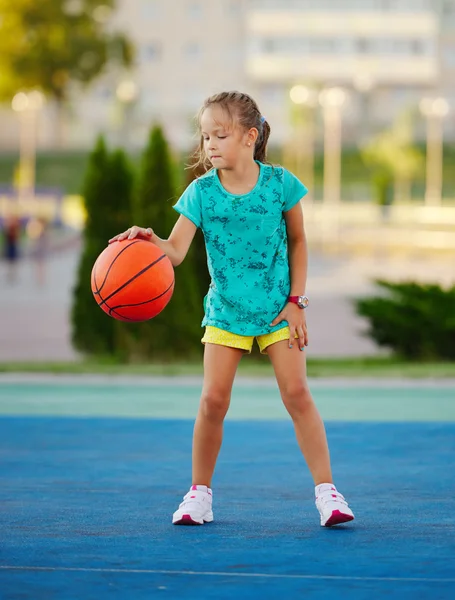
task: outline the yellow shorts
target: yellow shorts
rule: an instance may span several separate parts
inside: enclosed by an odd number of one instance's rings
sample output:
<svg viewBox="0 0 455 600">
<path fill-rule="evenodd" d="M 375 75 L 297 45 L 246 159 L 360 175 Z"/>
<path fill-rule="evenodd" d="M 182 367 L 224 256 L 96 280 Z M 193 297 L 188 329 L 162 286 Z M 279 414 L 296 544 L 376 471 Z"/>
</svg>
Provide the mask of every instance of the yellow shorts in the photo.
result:
<svg viewBox="0 0 455 600">
<path fill-rule="evenodd" d="M 288 325 L 274 332 L 257 336 L 245 336 L 233 333 L 211 326 L 207 326 L 202 340 L 202 344 L 209 343 L 234 348 L 243 350 L 248 353 L 251 353 L 255 337 L 261 353 L 266 354 L 265 350 L 271 345 L 280 341 L 289 340 L 290 332 Z M 298 338 L 298 334 L 294 337 Z"/>
</svg>

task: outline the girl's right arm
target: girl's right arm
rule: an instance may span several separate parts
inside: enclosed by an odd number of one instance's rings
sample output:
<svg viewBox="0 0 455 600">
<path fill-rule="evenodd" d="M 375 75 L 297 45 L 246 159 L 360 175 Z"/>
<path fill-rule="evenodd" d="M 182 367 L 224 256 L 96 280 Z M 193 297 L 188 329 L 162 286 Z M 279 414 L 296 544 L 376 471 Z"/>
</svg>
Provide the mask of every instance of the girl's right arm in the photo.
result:
<svg viewBox="0 0 455 600">
<path fill-rule="evenodd" d="M 110 243 L 127 239 L 131 240 L 137 237 L 153 243 L 164 251 L 170 260 L 173 266 L 177 266 L 182 263 L 188 251 L 197 229 L 196 225 L 187 217 L 180 215 L 168 239 L 164 240 L 158 237 L 151 228 L 145 228 L 134 226 L 122 233 L 115 236 L 108 241 Z"/>
</svg>

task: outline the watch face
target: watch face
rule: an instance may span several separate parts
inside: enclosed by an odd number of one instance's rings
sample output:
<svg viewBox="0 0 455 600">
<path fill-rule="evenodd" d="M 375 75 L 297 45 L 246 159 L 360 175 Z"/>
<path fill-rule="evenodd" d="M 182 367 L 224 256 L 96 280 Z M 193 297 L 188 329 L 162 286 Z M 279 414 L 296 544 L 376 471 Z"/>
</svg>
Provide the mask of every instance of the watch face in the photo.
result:
<svg viewBox="0 0 455 600">
<path fill-rule="evenodd" d="M 308 307 L 309 301 L 307 297 L 305 296 L 300 296 L 298 300 L 298 306 L 303 309 Z"/>
</svg>

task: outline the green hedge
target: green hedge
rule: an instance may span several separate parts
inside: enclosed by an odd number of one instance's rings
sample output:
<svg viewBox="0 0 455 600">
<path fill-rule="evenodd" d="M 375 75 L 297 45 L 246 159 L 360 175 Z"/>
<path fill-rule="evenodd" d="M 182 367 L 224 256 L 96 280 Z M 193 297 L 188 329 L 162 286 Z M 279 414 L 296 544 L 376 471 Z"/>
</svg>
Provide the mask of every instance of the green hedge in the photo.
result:
<svg viewBox="0 0 455 600">
<path fill-rule="evenodd" d="M 374 297 L 357 299 L 355 303 L 358 314 L 369 319 L 369 334 L 378 345 L 390 348 L 400 357 L 413 360 L 430 360 L 441 359 L 451 361 L 455 360 L 455 286 L 445 289 L 435 284 L 422 284 L 414 282 L 395 283 L 382 280 L 375 281 L 384 294 Z"/>
</svg>

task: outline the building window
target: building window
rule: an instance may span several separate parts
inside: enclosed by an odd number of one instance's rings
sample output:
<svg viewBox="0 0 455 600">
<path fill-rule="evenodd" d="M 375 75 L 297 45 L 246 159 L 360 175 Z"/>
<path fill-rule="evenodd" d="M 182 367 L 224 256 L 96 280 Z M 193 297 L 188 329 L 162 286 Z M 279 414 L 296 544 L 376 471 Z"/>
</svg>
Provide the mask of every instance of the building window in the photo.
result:
<svg viewBox="0 0 455 600">
<path fill-rule="evenodd" d="M 198 2 L 191 2 L 188 6 L 188 16 L 192 19 L 200 19 L 202 15 L 202 8 L 200 3 Z"/>
<path fill-rule="evenodd" d="M 263 42 L 263 51 L 266 53 L 272 53 L 276 52 L 277 48 L 276 45 L 275 40 L 271 39 L 264 39 Z"/>
<path fill-rule="evenodd" d="M 142 0 L 140 7 L 140 16 L 145 20 L 153 20 L 158 17 L 160 9 L 157 0 Z"/>
<path fill-rule="evenodd" d="M 140 100 L 140 107 L 144 112 L 148 113 L 157 107 L 159 103 L 159 98 L 157 90 L 150 88 L 146 88 L 141 95 Z"/>
<path fill-rule="evenodd" d="M 204 100 L 204 96 L 201 91 L 200 87 L 188 86 L 184 86 L 182 90 L 182 104 L 190 110 L 195 112 L 192 112 L 192 117 L 194 120 L 194 114 L 197 110 L 202 104 Z"/>
<path fill-rule="evenodd" d="M 95 91 L 95 96 L 100 99 L 105 100 L 111 99 L 113 95 L 111 87 L 101 86 Z"/>
<path fill-rule="evenodd" d="M 336 42 L 334 39 L 326 38 L 317 38 L 313 39 L 308 39 L 308 46 L 311 53 L 318 54 L 330 54 L 336 52 Z M 305 45 L 302 40 L 299 45 L 302 52 Z"/>
<path fill-rule="evenodd" d="M 361 38 L 357 40 L 357 45 L 356 43 L 357 48 L 357 52 L 361 54 L 365 54 L 371 52 L 372 48 L 371 47 L 371 41 L 364 38 Z"/>
<path fill-rule="evenodd" d="M 145 45 L 141 48 L 141 61 L 145 63 L 152 62 L 159 60 L 161 56 L 161 45 L 158 41 L 154 43 L 150 43 Z"/>
<path fill-rule="evenodd" d="M 263 87 L 261 91 L 261 96 L 262 96 L 261 100 L 268 103 L 277 103 L 281 102 L 285 99 L 286 95 L 286 88 L 281 84 L 268 84 Z"/>
<path fill-rule="evenodd" d="M 185 58 L 194 60 L 199 58 L 201 54 L 201 48 L 198 42 L 189 42 L 187 43 L 186 43 L 183 50 L 184 50 Z"/>
<path fill-rule="evenodd" d="M 449 47 L 445 49 L 444 54 L 444 59 L 445 65 L 451 68 L 455 68 L 455 44 L 453 47 Z"/>
<path fill-rule="evenodd" d="M 239 0 L 227 0 L 225 9 L 227 14 L 232 17 L 237 17 L 240 13 L 240 5 Z"/>
<path fill-rule="evenodd" d="M 421 40 L 412 40 L 410 43 L 411 49 L 411 53 L 414 55 L 423 55 L 426 53 L 425 50 L 425 43 Z"/>
<path fill-rule="evenodd" d="M 386 12 L 401 11 L 412 12 L 424 10 L 434 10 L 434 0 L 249 0 L 251 7 L 257 10 L 266 10 L 271 11 L 276 10 L 315 11 L 382 11 Z"/>
<path fill-rule="evenodd" d="M 382 0 L 383 8 L 383 10 L 392 11 L 400 11 L 404 9 L 402 0 Z M 419 0 L 416 0 L 416 5 L 418 1 Z"/>
<path fill-rule="evenodd" d="M 407 55 L 411 54 L 412 49 L 413 41 L 403 40 L 393 40 L 391 46 L 394 53 L 403 55 Z"/>
</svg>

